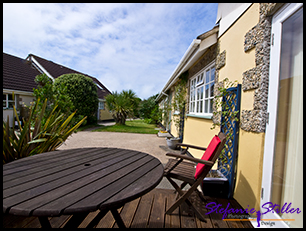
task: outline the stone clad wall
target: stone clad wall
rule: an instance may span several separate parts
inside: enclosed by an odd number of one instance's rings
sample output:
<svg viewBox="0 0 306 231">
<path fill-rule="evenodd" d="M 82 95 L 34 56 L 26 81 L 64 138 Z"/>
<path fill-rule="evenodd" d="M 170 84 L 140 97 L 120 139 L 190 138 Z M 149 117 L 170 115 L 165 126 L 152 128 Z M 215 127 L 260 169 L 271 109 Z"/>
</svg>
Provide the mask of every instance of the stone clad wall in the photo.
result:
<svg viewBox="0 0 306 231">
<path fill-rule="evenodd" d="M 269 67 L 271 39 L 271 31 L 272 15 L 284 4 L 276 3 L 260 3 L 259 18 L 259 23 L 248 31 L 245 35 L 244 42 L 244 52 L 246 53 L 255 48 L 255 62 L 256 66 L 242 73 L 242 88 L 243 92 L 254 90 L 254 95 L 253 110 L 241 110 L 241 129 L 248 131 L 260 133 L 265 132 L 265 128 L 269 116 L 267 112 L 268 100 L 269 74 Z M 218 94 L 217 88 L 220 86 L 219 79 L 219 69 L 226 65 L 226 50 L 220 52 L 218 48 L 216 63 L 216 81 L 215 94 Z"/>
</svg>

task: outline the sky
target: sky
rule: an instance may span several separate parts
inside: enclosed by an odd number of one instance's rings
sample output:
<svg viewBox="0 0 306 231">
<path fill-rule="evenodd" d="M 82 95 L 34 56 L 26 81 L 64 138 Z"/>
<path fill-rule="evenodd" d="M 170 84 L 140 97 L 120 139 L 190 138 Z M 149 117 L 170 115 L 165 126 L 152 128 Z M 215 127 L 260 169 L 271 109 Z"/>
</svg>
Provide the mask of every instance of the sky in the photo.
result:
<svg viewBox="0 0 306 231">
<path fill-rule="evenodd" d="M 3 3 L 3 52 L 25 59 L 30 53 L 99 79 L 111 92 L 132 89 L 140 99 L 145 99 L 160 92 L 168 80 L 191 43 L 199 35 L 213 28 L 216 20 L 218 3 L 98 3 L 76 3 Z"/>
</svg>

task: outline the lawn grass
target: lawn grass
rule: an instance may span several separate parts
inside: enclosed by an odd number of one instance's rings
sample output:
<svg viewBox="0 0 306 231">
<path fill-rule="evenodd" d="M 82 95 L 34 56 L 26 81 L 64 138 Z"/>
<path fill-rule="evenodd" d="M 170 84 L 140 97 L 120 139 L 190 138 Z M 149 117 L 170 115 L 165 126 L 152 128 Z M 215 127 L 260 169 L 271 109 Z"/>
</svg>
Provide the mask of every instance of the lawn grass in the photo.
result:
<svg viewBox="0 0 306 231">
<path fill-rule="evenodd" d="M 126 121 L 126 125 L 118 125 L 106 126 L 102 126 L 92 131 L 95 132 L 114 132 L 133 133 L 152 134 L 157 134 L 158 132 L 159 131 L 154 129 L 158 127 L 154 124 L 148 124 L 143 121 L 145 120 L 135 120 L 131 121 Z"/>
</svg>

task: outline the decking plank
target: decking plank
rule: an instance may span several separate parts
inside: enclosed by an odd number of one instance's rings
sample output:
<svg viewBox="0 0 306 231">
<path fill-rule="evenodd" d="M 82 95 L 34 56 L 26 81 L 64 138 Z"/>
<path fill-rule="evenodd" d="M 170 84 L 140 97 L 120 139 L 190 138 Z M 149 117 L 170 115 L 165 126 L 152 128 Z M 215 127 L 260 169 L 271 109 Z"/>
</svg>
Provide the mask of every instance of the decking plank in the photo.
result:
<svg viewBox="0 0 306 231">
<path fill-rule="evenodd" d="M 168 215 L 165 214 L 166 209 L 170 207 L 175 199 L 174 190 L 164 189 L 155 189 L 144 195 L 126 204 L 118 210 L 123 221 L 127 227 L 151 228 L 156 227 L 175 228 L 186 227 L 209 228 L 221 227 L 228 228 L 232 227 L 239 228 L 253 228 L 250 222 L 246 221 L 241 222 L 227 221 L 222 220 L 222 214 L 214 212 L 208 215 L 204 215 L 209 210 L 205 207 L 207 203 L 213 202 L 222 204 L 222 208 L 226 208 L 227 204 L 230 203 L 230 207 L 237 209 L 242 208 L 236 200 L 232 199 L 224 199 L 205 196 L 206 202 L 203 202 L 195 192 L 190 196 L 190 199 L 194 205 L 203 215 L 206 219 L 207 222 L 200 221 L 194 214 L 194 212 L 187 207 L 185 203 L 178 207 L 172 214 Z M 98 211 L 90 213 L 79 226 L 79 228 L 84 228 L 90 226 L 96 228 L 116 228 L 118 227 L 110 211 L 103 217 L 98 215 L 99 209 Z M 15 227 L 22 228 L 40 228 L 40 224 L 37 217 L 26 217 L 7 215 L 3 215 L 3 228 L 10 228 Z M 59 217 L 49 218 L 52 228 L 60 228 L 64 227 L 66 222 L 72 217 L 68 215 L 63 215 Z"/>
<path fill-rule="evenodd" d="M 164 216 L 165 212 L 166 198 L 164 194 L 159 190 L 154 190 L 154 200 L 153 200 L 151 213 L 149 221 L 148 228 L 163 228 L 164 226 Z"/>
<path fill-rule="evenodd" d="M 206 214 L 208 211 L 206 207 L 206 202 L 201 199 L 197 194 L 197 193 L 194 192 L 190 197 L 190 199 L 192 202 L 194 206 L 195 206 L 205 219 L 205 221 L 201 221 L 196 215 L 196 219 L 197 227 L 200 228 L 213 228 L 213 226 L 210 215 L 208 214 L 207 216 Z"/>
<path fill-rule="evenodd" d="M 180 207 L 181 226 L 181 228 L 197 228 L 197 226 L 194 212 L 192 211 L 186 203 L 182 203 L 179 207 Z"/>
<path fill-rule="evenodd" d="M 153 200 L 153 193 L 148 193 L 141 197 L 139 206 L 138 207 L 136 211 L 135 216 L 132 222 L 131 227 L 132 228 L 147 228 L 147 226 L 149 219 L 150 214 Z"/>
<path fill-rule="evenodd" d="M 243 224 L 239 221 L 226 221 L 229 227 L 232 228 L 243 228 Z M 233 207 L 228 199 L 221 198 L 217 198 L 217 202 L 221 204 L 226 206 L 227 208 L 227 204 L 228 206 L 229 204 L 228 209 L 234 208 Z M 228 215 L 225 217 L 228 218 Z"/>
<path fill-rule="evenodd" d="M 134 200 L 125 204 L 122 209 L 120 215 L 122 219 L 126 226 L 126 227 L 130 228 L 135 215 L 137 209 L 140 201 L 140 198 L 138 198 Z M 117 222 L 116 222 L 113 227 L 116 228 L 118 228 Z"/>
<path fill-rule="evenodd" d="M 211 221 L 213 226 L 213 228 L 229 228 L 228 224 L 227 223 L 227 222 L 222 219 L 222 214 L 214 212 L 213 212 L 209 214 L 210 216 Z M 207 197 L 205 198 L 207 202 L 208 203 L 209 203 L 213 202 L 217 204 L 219 203 L 215 200 L 217 199 L 212 197 Z M 222 207 L 223 208 L 225 208 L 223 204 Z"/>
<path fill-rule="evenodd" d="M 172 213 L 168 215 L 167 213 L 165 216 L 165 228 L 180 228 L 181 226 L 180 215 L 179 211 L 179 207 L 177 207 Z M 176 195 L 174 192 L 174 190 L 169 190 L 169 191 L 167 195 L 166 210 L 168 210 L 175 201 L 176 197 Z"/>
</svg>

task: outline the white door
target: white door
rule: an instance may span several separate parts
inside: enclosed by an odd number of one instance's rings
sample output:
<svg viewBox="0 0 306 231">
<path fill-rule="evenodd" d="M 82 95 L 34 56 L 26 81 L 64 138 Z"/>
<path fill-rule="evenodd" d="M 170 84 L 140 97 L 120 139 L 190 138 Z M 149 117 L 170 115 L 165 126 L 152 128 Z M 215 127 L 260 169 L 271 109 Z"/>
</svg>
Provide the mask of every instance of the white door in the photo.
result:
<svg viewBox="0 0 306 231">
<path fill-rule="evenodd" d="M 267 213 L 261 216 L 261 227 L 265 224 L 269 227 L 303 227 L 303 4 L 291 3 L 293 4 L 287 4 L 274 15 L 272 21 L 272 33 L 270 67 L 269 90 L 268 102 L 269 122 L 266 128 L 263 169 L 261 209 L 261 213 Z"/>
</svg>

